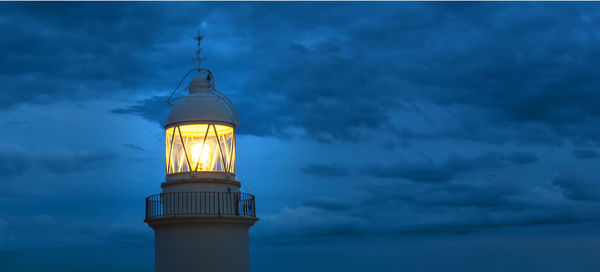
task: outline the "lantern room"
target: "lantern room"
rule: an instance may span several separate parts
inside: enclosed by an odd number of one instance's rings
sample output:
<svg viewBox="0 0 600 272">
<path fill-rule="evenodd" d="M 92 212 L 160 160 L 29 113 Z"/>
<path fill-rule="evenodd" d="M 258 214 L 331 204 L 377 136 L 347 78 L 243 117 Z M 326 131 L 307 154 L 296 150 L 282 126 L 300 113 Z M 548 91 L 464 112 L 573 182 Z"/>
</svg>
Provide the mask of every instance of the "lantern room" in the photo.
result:
<svg viewBox="0 0 600 272">
<path fill-rule="evenodd" d="M 197 67 L 198 74 L 192 79 L 187 88 L 189 92 L 186 96 L 167 101 L 172 106 L 168 116 L 165 128 L 165 160 L 167 177 L 177 174 L 186 173 L 193 173 L 223 172 L 235 175 L 235 130 L 239 124 L 239 118 L 235 107 L 229 98 L 214 88 L 214 77 L 209 70 Z"/>
</svg>

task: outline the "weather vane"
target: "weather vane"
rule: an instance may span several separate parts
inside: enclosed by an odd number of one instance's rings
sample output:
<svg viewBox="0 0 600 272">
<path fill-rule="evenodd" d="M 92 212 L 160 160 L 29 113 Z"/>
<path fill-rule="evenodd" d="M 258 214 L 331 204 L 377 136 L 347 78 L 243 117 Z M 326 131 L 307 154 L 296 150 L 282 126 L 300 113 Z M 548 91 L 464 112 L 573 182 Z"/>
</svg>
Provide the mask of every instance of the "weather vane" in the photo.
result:
<svg viewBox="0 0 600 272">
<path fill-rule="evenodd" d="M 201 46 L 201 42 L 204 36 L 200 35 L 200 31 L 198 31 L 198 35 L 193 38 L 198 41 L 198 48 L 196 52 L 196 56 L 193 60 L 197 61 L 198 63 L 198 69 L 202 68 L 201 67 L 201 62 L 202 60 L 206 60 L 206 57 L 201 57 L 201 50 L 202 50 Z"/>
</svg>

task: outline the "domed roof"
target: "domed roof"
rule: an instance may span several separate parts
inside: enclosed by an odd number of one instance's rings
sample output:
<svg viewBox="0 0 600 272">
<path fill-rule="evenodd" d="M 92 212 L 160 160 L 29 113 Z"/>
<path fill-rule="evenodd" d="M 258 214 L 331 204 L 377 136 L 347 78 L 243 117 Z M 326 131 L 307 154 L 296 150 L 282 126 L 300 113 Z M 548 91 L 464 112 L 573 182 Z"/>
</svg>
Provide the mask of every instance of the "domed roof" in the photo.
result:
<svg viewBox="0 0 600 272">
<path fill-rule="evenodd" d="M 198 61 L 198 67 L 189 71 L 184 77 L 167 100 L 167 103 L 172 106 L 167 118 L 165 128 L 174 125 L 172 124 L 197 122 L 200 123 L 221 123 L 228 124 L 235 128 L 239 125 L 239 117 L 236 108 L 229 98 L 214 88 L 214 75 L 207 69 L 201 68 L 201 62 L 204 58 L 199 55 L 201 50 L 200 43 L 203 37 L 199 35 L 194 39 L 198 40 L 198 48 L 195 59 Z M 190 82 L 188 87 L 189 95 L 172 100 L 171 99 L 185 78 L 193 71 L 199 72 Z"/>
<path fill-rule="evenodd" d="M 231 101 L 222 93 L 212 88 L 208 80 L 203 76 L 199 74 L 191 81 L 188 88 L 190 93 L 186 96 L 175 99 L 167 118 L 166 127 L 176 123 L 189 122 L 218 122 L 230 124 L 231 126 L 236 127 L 240 124 L 236 109 Z"/>
</svg>

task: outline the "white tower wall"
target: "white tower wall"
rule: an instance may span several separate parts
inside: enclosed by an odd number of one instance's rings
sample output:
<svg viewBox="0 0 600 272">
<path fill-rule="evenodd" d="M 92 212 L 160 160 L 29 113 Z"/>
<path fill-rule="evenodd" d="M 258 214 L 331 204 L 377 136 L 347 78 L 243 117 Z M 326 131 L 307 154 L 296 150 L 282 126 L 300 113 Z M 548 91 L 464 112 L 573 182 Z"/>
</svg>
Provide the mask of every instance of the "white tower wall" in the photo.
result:
<svg viewBox="0 0 600 272">
<path fill-rule="evenodd" d="M 254 224 L 255 220 L 246 218 L 222 216 L 195 216 L 197 217 L 181 218 L 159 222 L 153 226 L 155 233 L 155 254 L 156 272 L 181 272 L 200 271 L 223 272 L 249 272 L 249 228 Z"/>
</svg>

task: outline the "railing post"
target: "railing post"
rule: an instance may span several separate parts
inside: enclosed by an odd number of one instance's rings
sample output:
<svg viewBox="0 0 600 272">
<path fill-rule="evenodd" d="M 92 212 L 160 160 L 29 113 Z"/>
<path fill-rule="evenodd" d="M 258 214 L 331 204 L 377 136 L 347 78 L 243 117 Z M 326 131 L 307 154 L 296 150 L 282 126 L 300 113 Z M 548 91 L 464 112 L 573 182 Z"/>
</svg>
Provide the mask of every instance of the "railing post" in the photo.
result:
<svg viewBox="0 0 600 272">
<path fill-rule="evenodd" d="M 252 195 L 251 202 L 252 206 L 251 207 L 251 216 L 254 217 L 255 217 L 255 213 L 256 209 L 255 204 L 255 199 Z"/>
<path fill-rule="evenodd" d="M 241 201 L 241 193 L 237 192 L 239 193 L 236 193 L 236 215 L 238 216 L 242 215 L 242 213 L 241 208 L 242 210 Z"/>
<path fill-rule="evenodd" d="M 148 204 L 149 199 L 147 197 L 145 203 L 145 208 L 146 218 L 150 217 L 149 216 L 149 202 Z"/>
</svg>

